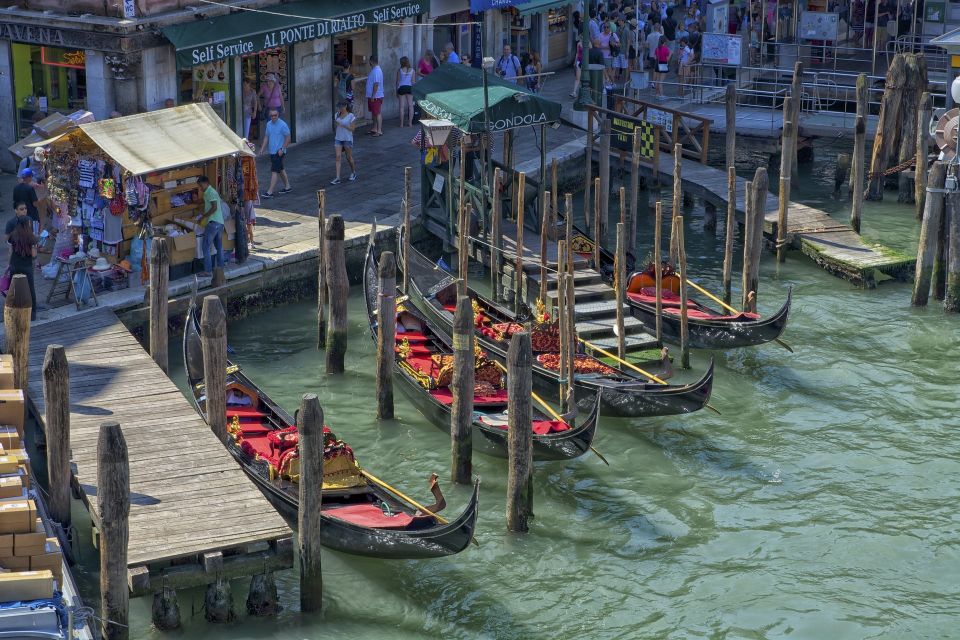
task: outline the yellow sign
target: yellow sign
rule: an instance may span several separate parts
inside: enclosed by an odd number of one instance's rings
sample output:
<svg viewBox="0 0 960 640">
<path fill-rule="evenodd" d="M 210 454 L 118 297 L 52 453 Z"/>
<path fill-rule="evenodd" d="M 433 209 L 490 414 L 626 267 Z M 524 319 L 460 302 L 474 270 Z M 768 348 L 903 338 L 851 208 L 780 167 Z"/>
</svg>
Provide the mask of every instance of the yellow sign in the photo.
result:
<svg viewBox="0 0 960 640">
<path fill-rule="evenodd" d="M 951 55 L 951 67 L 955 69 L 956 69 L 960 68 L 960 55 Z"/>
</svg>

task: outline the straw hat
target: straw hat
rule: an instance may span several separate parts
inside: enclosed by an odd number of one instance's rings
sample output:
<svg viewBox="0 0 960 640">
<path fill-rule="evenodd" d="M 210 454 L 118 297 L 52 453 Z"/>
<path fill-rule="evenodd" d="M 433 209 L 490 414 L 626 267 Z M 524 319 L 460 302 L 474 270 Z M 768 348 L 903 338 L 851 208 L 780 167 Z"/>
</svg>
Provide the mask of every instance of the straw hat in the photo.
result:
<svg viewBox="0 0 960 640">
<path fill-rule="evenodd" d="M 88 252 L 88 256 L 95 259 L 99 259 L 100 257 L 100 253 L 99 249 L 95 246 L 90 247 L 90 248 Z"/>
<path fill-rule="evenodd" d="M 105 271 L 111 268 L 110 264 L 105 257 L 99 257 L 96 261 L 92 268 L 93 270 L 98 271 Z"/>
</svg>

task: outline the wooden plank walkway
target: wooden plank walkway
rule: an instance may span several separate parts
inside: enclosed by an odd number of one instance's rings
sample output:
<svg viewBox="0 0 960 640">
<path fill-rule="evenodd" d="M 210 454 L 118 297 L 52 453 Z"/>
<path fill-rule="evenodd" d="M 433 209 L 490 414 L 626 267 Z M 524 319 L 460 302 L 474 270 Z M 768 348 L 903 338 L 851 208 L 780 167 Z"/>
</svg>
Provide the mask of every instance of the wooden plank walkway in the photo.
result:
<svg viewBox="0 0 960 640">
<path fill-rule="evenodd" d="M 859 286 L 874 287 L 878 279 L 878 274 L 902 280 L 911 279 L 916 258 L 876 245 L 869 245 L 847 225 L 834 219 L 827 212 L 791 201 L 788 211 L 788 233 L 793 245 L 829 272 L 854 283 Z M 691 193 L 718 207 L 718 219 L 724 219 L 727 205 L 727 172 L 684 157 L 681 170 L 684 191 Z M 778 217 L 778 196 L 768 193 L 765 206 L 765 234 L 775 236 Z M 665 183 L 673 184 L 673 155 L 660 153 L 660 177 Z M 745 207 L 744 198 L 746 180 L 737 177 L 737 214 L 742 222 Z M 653 174 L 651 163 L 640 162 L 641 171 L 649 177 Z"/>
<path fill-rule="evenodd" d="M 185 560 L 191 558 L 202 567 L 204 554 L 255 555 L 277 568 L 292 566 L 292 554 L 288 551 L 291 529 L 245 474 L 179 390 L 110 310 L 101 309 L 73 317 L 69 322 L 48 323 L 31 330 L 29 399 L 41 423 L 43 415 L 42 364 L 47 344 L 64 344 L 69 364 L 71 441 L 76 483 L 97 527 L 97 443 L 100 424 L 111 419 L 119 422 L 127 442 L 130 465 L 131 500 L 128 553 L 131 575 L 139 575 L 140 586 L 132 590 L 141 593 L 150 581 L 142 566 L 161 575 L 165 566 L 177 560 L 177 572 L 183 575 Z M 200 575 L 198 585 L 213 581 Z"/>
</svg>

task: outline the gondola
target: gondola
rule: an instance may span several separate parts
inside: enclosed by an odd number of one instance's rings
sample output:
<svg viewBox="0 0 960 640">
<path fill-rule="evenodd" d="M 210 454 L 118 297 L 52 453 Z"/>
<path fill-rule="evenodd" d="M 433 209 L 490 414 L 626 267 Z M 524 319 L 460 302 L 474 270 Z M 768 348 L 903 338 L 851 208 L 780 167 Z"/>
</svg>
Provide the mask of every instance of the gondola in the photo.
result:
<svg viewBox="0 0 960 640">
<path fill-rule="evenodd" d="M 581 409 L 594 404 L 601 397 L 601 412 L 607 415 L 630 417 L 673 415 L 694 412 L 704 407 L 711 396 L 714 369 L 712 359 L 704 375 L 696 382 L 680 385 L 654 383 L 632 371 L 614 368 L 586 354 L 578 354 L 574 396 Z M 409 294 L 413 303 L 420 308 L 430 322 L 446 331 L 452 330 L 456 280 L 413 248 L 407 261 L 409 269 Z M 478 343 L 494 358 L 505 360 L 508 343 L 497 335 L 496 327 L 510 327 L 518 322 L 516 314 L 469 290 L 476 308 L 488 320 L 476 332 Z M 550 353 L 541 353 L 536 356 L 533 369 L 535 387 L 549 393 L 557 393 L 559 389 L 559 372 L 551 361 L 557 359 Z"/>
<path fill-rule="evenodd" d="M 321 542 L 329 548 L 357 555 L 393 559 L 416 559 L 449 556 L 464 550 L 472 540 L 477 520 L 479 482 L 475 483 L 469 503 L 458 517 L 447 523 L 432 513 L 424 514 L 411 507 L 401 496 L 371 480 L 357 463 L 349 446 L 324 426 L 324 477 Z M 246 473 L 283 516 L 292 523 L 297 520 L 299 467 L 295 420 L 251 381 L 236 364 L 228 363 L 227 374 L 228 403 L 227 408 L 229 438 L 226 447 Z M 205 418 L 205 400 L 203 394 L 203 365 L 200 325 L 195 305 L 191 301 L 183 341 L 184 362 L 195 408 Z M 442 500 L 439 490 L 435 488 L 435 496 Z"/>
<path fill-rule="evenodd" d="M 777 340 L 785 330 L 792 301 L 792 286 L 788 291 L 786 301 L 774 315 L 764 318 L 755 313 L 723 314 L 689 297 L 687 302 L 689 343 L 691 347 L 718 350 L 754 346 Z M 654 326 L 656 321 L 656 297 L 654 268 L 651 264 L 645 271 L 633 273 L 628 279 L 626 299 L 632 315 L 648 326 Z M 663 339 L 677 345 L 680 341 L 680 278 L 665 262 L 661 298 L 662 304 L 661 325 Z"/>
<path fill-rule="evenodd" d="M 401 296 L 398 300 L 395 373 L 400 386 L 421 413 L 437 426 L 449 432 L 451 419 L 452 394 L 446 367 L 452 368 L 451 338 L 434 327 Z M 496 364 L 479 355 L 475 375 L 477 383 L 474 401 L 473 441 L 476 448 L 497 456 L 505 456 L 507 449 L 507 391 L 502 383 L 504 376 Z M 533 457 L 537 460 L 571 459 L 588 452 L 596 432 L 599 410 L 599 397 L 583 419 L 573 426 L 565 418 L 559 421 L 543 414 L 533 407 L 532 442 Z M 376 317 L 379 288 L 374 247 L 371 242 L 366 258 L 364 276 L 364 290 L 371 335 L 376 341 Z"/>
</svg>

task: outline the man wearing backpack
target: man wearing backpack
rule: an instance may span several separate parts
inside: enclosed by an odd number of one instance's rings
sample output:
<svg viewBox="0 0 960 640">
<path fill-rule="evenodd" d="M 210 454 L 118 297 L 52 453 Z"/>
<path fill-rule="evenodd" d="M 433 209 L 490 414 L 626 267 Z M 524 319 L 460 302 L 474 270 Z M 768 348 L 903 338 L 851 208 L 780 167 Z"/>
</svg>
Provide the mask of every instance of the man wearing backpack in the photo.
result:
<svg viewBox="0 0 960 640">
<path fill-rule="evenodd" d="M 496 67 L 497 74 L 507 81 L 516 83 L 516 79 L 520 74 L 521 66 L 518 58 L 512 54 L 510 45 L 504 45 L 502 55 L 498 61 Z"/>
</svg>

